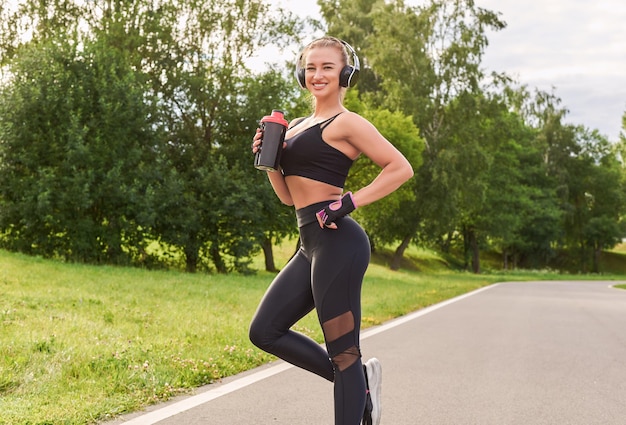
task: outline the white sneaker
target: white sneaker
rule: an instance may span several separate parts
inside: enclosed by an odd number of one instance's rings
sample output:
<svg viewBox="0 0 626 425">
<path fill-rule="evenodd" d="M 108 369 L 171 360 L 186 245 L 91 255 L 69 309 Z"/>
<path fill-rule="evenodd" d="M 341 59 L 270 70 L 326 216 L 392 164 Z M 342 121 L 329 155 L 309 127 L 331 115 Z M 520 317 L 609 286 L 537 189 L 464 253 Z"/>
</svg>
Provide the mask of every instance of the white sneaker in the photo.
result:
<svg viewBox="0 0 626 425">
<path fill-rule="evenodd" d="M 365 363 L 364 368 L 368 395 L 362 425 L 379 425 L 381 416 L 381 397 L 382 375 L 382 366 L 377 358 L 372 358 Z"/>
</svg>

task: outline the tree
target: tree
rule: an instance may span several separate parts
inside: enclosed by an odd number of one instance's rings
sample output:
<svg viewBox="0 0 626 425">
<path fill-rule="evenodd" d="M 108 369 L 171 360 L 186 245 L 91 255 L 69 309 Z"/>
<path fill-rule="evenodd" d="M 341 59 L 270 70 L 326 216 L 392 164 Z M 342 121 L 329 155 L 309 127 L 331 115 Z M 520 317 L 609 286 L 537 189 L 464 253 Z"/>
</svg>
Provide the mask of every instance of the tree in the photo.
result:
<svg viewBox="0 0 626 425">
<path fill-rule="evenodd" d="M 250 184 L 249 195 L 259 204 L 254 213 L 254 239 L 263 250 L 265 261 L 265 270 L 270 271 L 277 271 L 272 247 L 286 237 L 295 235 L 297 231 L 293 209 L 287 207 L 280 202 L 270 185 L 265 172 L 261 172 L 252 168 L 252 156 L 250 150 L 250 142 L 260 119 L 275 109 L 283 110 L 289 120 L 309 114 L 309 101 L 294 83 L 293 74 L 286 75 L 274 67 L 264 72 L 255 74 L 243 78 L 241 91 L 243 98 L 232 105 L 229 109 L 236 113 L 227 118 L 232 121 L 228 125 L 232 139 L 244 140 L 244 143 L 234 145 L 228 155 L 229 162 L 246 171 L 246 179 Z"/>
<path fill-rule="evenodd" d="M 83 51 L 84 46 L 100 44 L 103 51 L 110 49 L 125 66 L 134 85 L 127 93 L 143 101 L 134 111 L 143 116 L 144 126 L 152 132 L 145 140 L 142 153 L 153 156 L 148 171 L 153 178 L 141 201 L 151 199 L 152 205 L 135 211 L 132 196 L 126 197 L 126 205 L 110 204 L 130 217 L 129 209 L 147 219 L 138 228 L 163 244 L 164 248 L 178 247 L 184 255 L 187 269 L 192 271 L 208 260 L 219 272 L 234 268 L 245 269 L 246 260 L 254 250 L 254 237 L 258 232 L 250 219 L 258 208 L 250 201 L 251 185 L 248 175 L 236 170 L 238 161 L 231 153 L 238 152 L 237 146 L 248 146 L 249 135 L 243 140 L 237 127 L 243 124 L 228 118 L 236 109 L 232 106 L 246 101 L 242 81 L 249 73 L 243 61 L 260 47 L 269 43 L 285 46 L 302 25 L 298 21 L 260 1 L 182 0 L 173 1 L 133 0 L 99 0 L 91 2 L 74 2 L 23 0 L 15 13 L 5 13 L 7 31 L 1 45 L 2 50 L 20 61 L 26 46 L 66 44 L 68 52 L 59 55 L 59 61 L 71 62 L 85 54 L 89 66 L 92 58 Z M 98 132 L 89 126 L 99 121 L 83 123 L 58 109 L 54 122 L 84 126 L 75 131 Z M 106 107 L 123 114 L 124 100 L 102 97 L 102 115 L 108 117 Z M 104 125 L 123 142 L 128 136 L 121 137 L 124 131 L 133 131 L 126 123 L 135 113 L 128 113 L 119 120 L 124 128 L 116 131 Z M 83 81 L 78 79 L 68 85 L 72 91 L 86 90 L 89 94 L 100 92 L 81 86 Z M 142 251 L 141 246 L 134 246 L 135 237 L 124 236 L 125 250 Z M 33 196 L 43 196 L 51 180 L 40 179 L 41 184 Z M 123 85 L 111 78 L 111 95 L 120 95 Z M 23 30 L 31 31 L 32 37 L 25 44 L 15 36 Z M 119 151 L 103 137 L 101 142 L 113 152 Z M 49 136 L 50 127 L 37 135 L 42 140 Z M 48 233 L 52 239 L 63 233 L 55 230 Z M 54 135 L 67 143 L 65 132 Z M 132 148 L 126 154 L 134 159 Z"/>
<path fill-rule="evenodd" d="M 350 5 L 342 1 L 332 2 L 333 7 L 322 9 L 329 28 L 334 28 L 340 36 L 352 35 L 349 23 L 341 18 L 349 18 L 355 22 L 364 22 L 371 30 L 363 40 L 363 61 L 376 75 L 378 91 L 362 92 L 362 98 L 371 100 L 374 105 L 412 117 L 425 142 L 422 165 L 416 172 L 417 190 L 414 203 L 409 209 L 414 211 L 415 229 L 422 228 L 433 239 L 438 239 L 442 234 L 451 232 L 450 224 L 458 222 L 460 191 L 449 185 L 464 182 L 479 182 L 471 176 L 484 170 L 480 163 L 465 161 L 464 157 L 471 154 L 479 140 L 467 140 L 467 129 L 458 123 L 456 127 L 449 113 L 455 110 L 460 114 L 461 108 L 451 109 L 452 102 L 458 97 L 465 94 L 467 100 L 480 92 L 480 83 L 484 76 L 480 67 L 481 56 L 487 43 L 486 29 L 500 29 L 505 26 L 494 13 L 475 6 L 473 1 L 432 0 L 420 7 L 409 7 L 399 0 L 391 2 L 360 2 Z M 460 165 L 456 168 L 450 168 L 451 161 Z M 338 7 L 342 8 L 342 13 L 334 13 Z M 458 130 L 466 131 L 462 136 Z"/>
<path fill-rule="evenodd" d="M 121 53 L 103 43 L 87 41 L 80 53 L 71 37 L 66 40 L 54 39 L 45 40 L 25 46 L 11 64 L 11 84 L 5 87 L 0 98 L 0 137 L 2 141 L 0 167 L 0 227 L 5 234 L 5 243 L 9 248 L 32 254 L 64 258 L 68 260 L 104 263 L 130 263 L 133 254 L 123 248 L 130 244 L 140 249 L 144 240 L 143 234 L 150 211 L 145 195 L 149 180 L 155 137 L 150 121 L 145 118 L 152 115 L 144 101 L 144 91 Z"/>
<path fill-rule="evenodd" d="M 432 0 L 421 7 L 407 7 L 404 2 L 359 2 L 342 14 L 331 13 L 339 6 L 350 6 L 336 1 L 325 16 L 330 27 L 340 31 L 348 25 L 340 20 L 342 16 L 361 22 L 372 28 L 371 34 L 363 42 L 364 62 L 376 73 L 380 91 L 376 93 L 363 93 L 361 97 L 374 100 L 377 105 L 400 111 L 413 117 L 425 141 L 423 163 L 416 173 L 417 189 L 414 218 L 423 222 L 419 227 L 422 240 L 437 241 L 442 250 L 447 251 L 459 233 L 463 236 L 466 262 L 471 261 L 474 271 L 480 271 L 479 247 L 495 239 L 516 258 L 537 255 L 544 259 L 549 257 L 560 226 L 554 226 L 562 216 L 556 203 L 557 183 L 563 180 L 554 164 L 558 159 L 558 142 L 552 129 L 564 112 L 549 107 L 554 98 L 537 96 L 536 105 L 547 113 L 540 117 L 540 109 L 535 110 L 536 123 L 525 119 L 532 116 L 519 114 L 523 121 L 508 113 L 506 100 L 493 103 L 488 97 L 484 83 L 488 79 L 481 67 L 482 56 L 487 43 L 486 30 L 502 30 L 505 25 L 496 14 L 476 6 L 473 1 Z M 509 80 L 504 75 L 492 75 L 494 88 Z M 515 164 L 528 164 L 529 174 L 516 172 Z M 524 185 L 533 180 L 541 185 L 532 187 Z M 532 206 L 541 203 L 545 214 Z M 505 185 L 508 191 L 499 190 L 499 185 Z"/>
<path fill-rule="evenodd" d="M 170 193 L 169 186 L 178 187 L 180 193 L 174 206 L 182 213 L 188 214 L 183 222 L 175 215 L 162 215 L 155 229 L 165 243 L 179 246 L 185 255 L 187 270 L 194 271 L 202 257 L 201 252 L 205 249 L 215 268 L 222 273 L 229 269 L 223 256 L 230 252 L 237 252 L 237 263 L 254 252 L 254 246 L 243 241 L 254 240 L 258 232 L 254 225 L 246 225 L 260 206 L 243 193 L 250 185 L 248 175 L 234 172 L 231 153 L 240 150 L 234 146 L 249 147 L 250 132 L 242 141 L 240 132 L 233 138 L 233 125 L 246 127 L 250 125 L 227 119 L 236 104 L 245 101 L 245 94 L 241 92 L 243 78 L 248 74 L 244 61 L 255 49 L 267 42 L 288 41 L 296 24 L 280 15 L 277 19 L 269 14 L 269 7 L 262 2 L 250 0 L 238 2 L 180 0 L 175 8 L 164 14 L 160 23 L 162 36 L 146 47 L 150 53 L 148 67 L 154 93 L 159 97 L 161 128 L 167 138 L 166 163 L 175 169 L 163 177 L 175 179 L 172 183 L 164 182 L 165 193 Z M 248 217 L 233 228 L 236 223 L 223 220 L 245 213 Z M 222 191 L 222 197 L 208 196 L 219 188 L 229 188 L 232 184 L 240 189 Z M 225 206 L 239 205 L 240 211 L 224 210 Z M 232 168 L 231 172 L 215 173 L 215 166 L 223 170 Z M 163 204 L 172 204 L 171 200 L 164 199 Z"/>
<path fill-rule="evenodd" d="M 447 114 L 450 118 L 451 137 L 445 144 L 444 150 L 440 154 L 441 165 L 445 166 L 447 174 L 446 185 L 446 201 L 450 203 L 454 213 L 449 223 L 448 233 L 455 230 L 460 231 L 463 239 L 463 251 L 466 269 L 472 268 L 474 273 L 480 273 L 480 246 L 482 213 L 485 209 L 489 171 L 493 164 L 494 150 L 494 143 L 485 123 L 488 113 L 485 99 L 481 96 L 463 92 L 447 107 Z"/>
<path fill-rule="evenodd" d="M 572 129 L 576 135 L 580 153 L 568 162 L 570 178 L 568 182 L 569 206 L 567 218 L 566 236 L 579 247 L 579 270 L 588 270 L 588 259 L 591 259 L 591 272 L 599 272 L 599 260 L 602 250 L 611 248 L 623 238 L 623 232 L 620 226 L 620 219 L 626 208 L 623 181 L 619 164 L 607 139 L 600 135 L 598 131 L 591 131 L 579 126 Z"/>
<path fill-rule="evenodd" d="M 528 231 L 534 228 L 542 215 L 542 220 L 553 224 L 557 229 L 559 221 L 553 214 L 558 211 L 556 203 L 550 204 L 550 195 L 544 196 L 544 191 L 549 188 L 542 177 L 545 173 L 542 164 L 542 157 L 532 144 L 536 133 L 525 123 L 520 115 L 512 110 L 501 95 L 493 94 L 488 103 L 489 107 L 480 109 L 485 119 L 482 124 L 485 138 L 490 148 L 491 161 L 486 177 L 486 188 L 483 208 L 478 215 L 477 226 L 483 236 L 489 242 L 489 247 L 502 253 L 504 269 L 517 267 L 521 258 L 533 252 L 532 246 L 527 239 Z"/>
</svg>

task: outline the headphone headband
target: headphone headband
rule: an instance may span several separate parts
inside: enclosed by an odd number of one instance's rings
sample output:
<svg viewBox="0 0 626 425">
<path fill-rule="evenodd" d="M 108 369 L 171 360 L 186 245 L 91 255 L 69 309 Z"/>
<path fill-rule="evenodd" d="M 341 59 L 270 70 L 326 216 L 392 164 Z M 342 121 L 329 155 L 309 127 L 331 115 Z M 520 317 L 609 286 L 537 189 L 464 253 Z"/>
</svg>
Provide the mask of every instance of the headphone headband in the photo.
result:
<svg viewBox="0 0 626 425">
<path fill-rule="evenodd" d="M 358 74 L 360 70 L 360 62 L 355 50 L 351 45 L 344 41 L 336 38 L 328 37 L 330 39 L 335 40 L 343 45 L 348 52 L 352 57 L 352 61 L 353 65 L 347 64 L 342 68 L 340 75 L 340 80 L 339 82 L 341 87 L 353 87 L 356 83 L 358 78 Z M 304 53 L 311 44 L 320 39 L 318 39 L 308 44 L 299 55 L 296 62 L 295 73 L 296 79 L 301 88 L 306 89 L 305 74 L 305 69 L 300 66 L 303 58 Z"/>
</svg>

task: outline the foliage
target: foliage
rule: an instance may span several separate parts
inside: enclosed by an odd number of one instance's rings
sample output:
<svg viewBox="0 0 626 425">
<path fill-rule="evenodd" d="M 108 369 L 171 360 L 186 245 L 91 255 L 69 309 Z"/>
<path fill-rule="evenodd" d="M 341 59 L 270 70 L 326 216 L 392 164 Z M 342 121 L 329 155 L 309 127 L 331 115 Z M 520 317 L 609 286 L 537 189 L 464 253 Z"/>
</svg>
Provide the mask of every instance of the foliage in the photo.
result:
<svg viewBox="0 0 626 425">
<path fill-rule="evenodd" d="M 363 40 L 364 63 L 376 73 L 378 83 L 374 90 L 362 94 L 363 98 L 383 107 L 412 117 L 425 143 L 422 164 L 416 174 L 416 194 L 412 205 L 405 205 L 403 209 L 414 211 L 409 240 L 418 238 L 418 230 L 422 229 L 421 240 L 436 240 L 464 221 L 459 216 L 471 217 L 473 211 L 481 207 L 474 202 L 483 198 L 484 184 L 475 174 L 485 172 L 488 158 L 478 139 L 478 111 L 474 96 L 479 92 L 479 82 L 484 78 L 479 64 L 487 42 L 486 29 L 500 29 L 504 26 L 493 13 L 475 6 L 473 2 L 457 2 L 433 0 L 420 7 L 407 7 L 403 1 L 383 2 L 358 2 L 352 5 L 345 1 L 332 2 L 334 7 L 322 7 L 322 12 L 329 23 L 329 28 L 334 29 L 340 37 L 351 35 L 351 31 L 335 12 L 345 7 L 354 21 L 366 21 L 370 31 Z"/>
<path fill-rule="evenodd" d="M 254 95 L 244 60 L 266 43 L 284 44 L 301 24 L 280 11 L 275 21 L 268 6 L 261 1 L 223 2 L 218 0 L 162 2 L 137 0 L 132 2 L 106 1 L 46 4 L 25 0 L 8 22 L 8 30 L 25 28 L 32 32 L 32 40 L 23 43 L 8 31 L 1 48 L 12 56 L 7 61 L 11 77 L 2 101 L 6 110 L 15 109 L 3 117 L 2 140 L 7 140 L 2 152 L 5 162 L 2 229 L 8 248 L 78 261 L 148 263 L 144 240 L 155 240 L 182 253 L 188 271 L 213 267 L 216 271 L 245 270 L 262 232 L 254 221 L 263 207 L 243 166 L 250 168 L 248 142 L 254 132 L 250 121 L 239 121 L 235 111 L 258 120 L 257 110 L 246 109 L 248 91 L 266 104 L 273 98 L 284 98 L 279 84 L 270 85 L 273 89 Z M 31 155 L 27 172 L 19 168 L 16 146 L 38 146 L 38 156 Z M 278 228 L 284 230 L 286 219 L 278 215 Z M 43 118 L 30 124 L 25 116 Z M 33 79 L 40 87 L 27 84 Z M 14 126 L 24 127 L 17 134 Z M 14 184 L 19 176 L 22 186 Z"/>
<path fill-rule="evenodd" d="M 246 104 L 234 105 L 231 110 L 236 111 L 229 119 L 245 121 L 243 126 L 232 122 L 231 128 L 240 128 L 237 137 L 247 142 L 237 146 L 240 152 L 233 157 L 241 170 L 247 169 L 246 178 L 249 183 L 248 193 L 258 204 L 253 211 L 254 217 L 251 228 L 254 233 L 253 238 L 263 250 L 265 257 L 265 269 L 272 272 L 277 269 L 273 256 L 273 245 L 289 235 L 293 235 L 297 230 L 293 209 L 284 205 L 279 201 L 270 185 L 265 172 L 254 170 L 251 166 L 253 158 L 250 154 L 250 143 L 259 121 L 262 117 L 271 113 L 272 109 L 278 109 L 284 111 L 288 119 L 292 120 L 297 117 L 308 113 L 308 104 L 306 99 L 294 92 L 295 88 L 291 77 L 287 78 L 277 70 L 271 69 L 266 72 L 244 78 L 241 92 L 246 93 Z"/>
<path fill-rule="evenodd" d="M 115 50 L 99 43 L 88 43 L 80 53 L 69 43 L 46 41 L 26 47 L 11 69 L 14 76 L 11 85 L 4 90 L 0 99 L 2 134 L 3 141 L 0 174 L 0 225 L 5 232 L 5 242 L 8 247 L 32 254 L 63 258 L 74 261 L 124 263 L 130 261 L 123 247 L 128 244 L 139 247 L 143 244 L 142 229 L 150 213 L 145 194 L 150 174 L 149 164 L 154 160 L 151 150 L 155 139 L 149 118 L 150 111 L 145 103 L 143 90 L 125 59 Z"/>
<path fill-rule="evenodd" d="M 474 1 L 430 0 L 414 7 L 401 0 L 319 1 L 323 23 L 305 22 L 260 0 L 230 2 L 221 0 L 139 0 L 53 1 L 21 0 L 12 6 L 5 0 L 0 3 L 0 244 L 12 250 L 72 261 L 160 266 L 171 264 L 163 252 L 171 253 L 189 271 L 248 272 L 258 248 L 263 249 L 266 270 L 276 270 L 272 247 L 295 232 L 293 211 L 279 203 L 263 174 L 253 169 L 250 142 L 258 120 L 273 109 L 284 109 L 289 119 L 308 114 L 307 95 L 292 82 L 293 60 L 253 72 L 246 67 L 246 60 L 268 44 L 284 49 L 310 36 L 305 32 L 324 25 L 329 33 L 349 41 L 358 51 L 362 66 L 358 90 L 348 91 L 347 106 L 369 119 L 413 163 L 415 178 L 375 205 L 355 212 L 377 246 L 386 243 L 398 244 L 390 267 L 396 268 L 411 243 L 459 254 L 466 268 L 479 272 L 482 250 L 499 250 L 504 268 L 558 266 L 562 252 L 577 252 L 575 269 L 601 271 L 601 251 L 625 237 L 626 138 L 612 145 L 595 130 L 564 123 L 568 112 L 556 95 L 520 86 L 508 75 L 489 73 L 481 67 L 489 32 L 506 28 L 498 13 L 477 6 Z M 379 169 L 361 157 L 350 174 L 347 190 L 357 190 L 375 177 Z"/>
<path fill-rule="evenodd" d="M 589 192 L 594 175 L 619 193 L 623 192 L 622 183 L 608 185 L 609 174 L 615 183 L 623 181 L 611 170 L 614 153 L 592 163 L 585 160 L 584 143 L 600 148 L 603 142 L 585 129 L 562 124 L 567 112 L 554 94 L 537 91 L 532 93 L 525 87 L 516 88 L 511 78 L 503 74 L 488 74 L 481 68 L 482 56 L 488 43 L 487 32 L 506 28 L 497 13 L 479 7 L 472 1 L 431 0 L 418 7 L 409 7 L 402 1 L 350 1 L 319 2 L 330 33 L 356 42 L 365 65 L 367 82 L 360 89 L 360 97 L 364 102 L 412 116 L 425 143 L 422 165 L 416 170 L 416 193 L 413 204 L 404 208 L 413 212 L 410 227 L 398 217 L 396 222 L 415 232 L 413 240 L 436 247 L 444 252 L 461 251 L 467 268 L 480 272 L 479 251 L 495 247 L 501 251 L 505 267 L 529 266 L 538 267 L 555 259 L 558 250 L 577 245 L 581 247 L 580 269 L 584 269 L 592 247 L 607 246 L 588 240 L 604 235 L 609 246 L 624 234 L 619 222 L 624 200 L 616 195 Z M 602 204 L 616 213 L 611 216 L 593 217 L 590 208 L 585 213 L 581 203 L 570 198 L 574 191 L 603 199 Z M 354 29 L 349 23 L 360 22 L 360 28 Z M 580 236 L 572 239 L 576 228 Z M 581 220 L 574 226 L 573 217 Z M 590 168 L 581 169 L 586 162 Z"/>
<path fill-rule="evenodd" d="M 580 270 L 598 272 L 598 257 L 603 249 L 611 248 L 621 241 L 625 230 L 620 224 L 620 219 L 626 211 L 625 197 L 626 189 L 621 170 L 608 142 L 596 131 L 590 132 L 578 126 L 575 131 L 580 140 L 576 144 L 582 149 L 571 163 L 569 186 L 569 198 L 570 212 L 567 216 L 566 236 L 571 242 L 571 246 L 578 245 L 581 259 L 579 266 Z M 592 266 L 588 265 L 590 259 Z"/>
<path fill-rule="evenodd" d="M 195 271 L 204 258 L 208 258 L 217 271 L 226 272 L 232 269 L 245 270 L 248 259 L 257 247 L 252 243 L 260 231 L 252 224 L 262 205 L 253 195 L 251 180 L 242 168 L 252 130 L 249 122 L 233 122 L 228 115 L 243 109 L 240 105 L 247 102 L 243 80 L 248 75 L 243 62 L 259 45 L 277 34 L 280 40 L 288 38 L 288 20 L 284 19 L 275 22 L 266 15 L 268 8 L 261 2 L 181 1 L 164 15 L 160 25 L 164 30 L 148 46 L 158 47 L 147 52 L 152 90 L 159 101 L 161 131 L 165 136 L 162 153 L 168 170 L 156 190 L 160 203 L 155 229 L 161 241 L 179 247 L 185 255 L 187 271 Z M 272 91 L 268 97 L 280 97 L 279 91 Z M 185 22 L 182 26 L 180 11 L 184 12 Z M 248 136 L 243 140 L 243 130 L 248 130 Z"/>
</svg>

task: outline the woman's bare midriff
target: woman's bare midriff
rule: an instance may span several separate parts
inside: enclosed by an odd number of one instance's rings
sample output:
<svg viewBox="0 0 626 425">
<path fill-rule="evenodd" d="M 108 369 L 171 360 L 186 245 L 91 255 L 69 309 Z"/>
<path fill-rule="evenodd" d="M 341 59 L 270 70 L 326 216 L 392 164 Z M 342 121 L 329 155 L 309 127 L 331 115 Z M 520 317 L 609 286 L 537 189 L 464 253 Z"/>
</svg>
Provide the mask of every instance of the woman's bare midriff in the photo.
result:
<svg viewBox="0 0 626 425">
<path fill-rule="evenodd" d="M 343 192 L 341 188 L 307 178 L 298 176 L 286 176 L 285 181 L 290 193 L 296 210 L 318 202 L 340 199 Z"/>
</svg>

